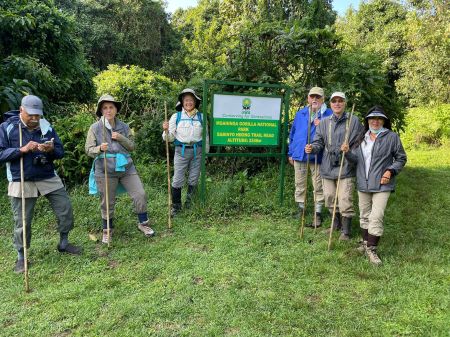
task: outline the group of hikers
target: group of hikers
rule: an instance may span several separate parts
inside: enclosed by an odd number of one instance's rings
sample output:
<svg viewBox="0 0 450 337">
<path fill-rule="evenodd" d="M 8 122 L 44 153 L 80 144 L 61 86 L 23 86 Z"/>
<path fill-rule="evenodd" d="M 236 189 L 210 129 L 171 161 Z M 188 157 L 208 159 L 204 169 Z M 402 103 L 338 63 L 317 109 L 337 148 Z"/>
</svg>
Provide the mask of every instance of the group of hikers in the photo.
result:
<svg viewBox="0 0 450 337">
<path fill-rule="evenodd" d="M 380 106 L 372 107 L 365 116 L 363 125 L 356 116 L 350 116 L 346 110 L 346 98 L 344 93 L 336 92 L 331 95 L 330 101 L 331 109 L 327 109 L 323 88 L 315 87 L 309 91 L 307 106 L 297 112 L 291 130 L 289 140 L 289 162 L 295 166 L 295 200 L 302 211 L 305 205 L 308 166 L 311 168 L 315 199 L 315 220 L 310 226 L 321 227 L 323 205 L 332 211 L 337 188 L 337 207 L 332 227 L 341 231 L 340 240 L 348 240 L 350 236 L 351 222 L 354 215 L 353 202 L 354 177 L 356 176 L 359 201 L 361 234 L 363 238 L 358 250 L 366 254 L 373 264 L 382 263 L 376 252 L 379 239 L 383 233 L 383 217 L 388 199 L 395 186 L 395 177 L 406 163 L 406 157 L 399 136 L 391 130 L 389 118 Z M 6 113 L 0 128 L 0 163 L 6 163 L 8 190 L 15 224 L 14 231 L 14 247 L 18 253 L 14 268 L 15 273 L 25 273 L 25 252 L 31 245 L 31 224 L 37 199 L 41 195 L 48 199 L 57 219 L 57 229 L 60 234 L 60 240 L 57 246 L 58 252 L 79 255 L 83 250 L 70 242 L 68 236 L 74 225 L 74 218 L 70 198 L 60 178 L 55 170 L 54 161 L 64 156 L 63 145 L 55 130 L 43 116 L 43 103 L 39 97 L 32 95 L 23 96 L 19 110 Z M 117 194 L 125 192 L 131 197 L 137 217 L 137 228 L 146 236 L 154 236 L 147 210 L 147 196 L 131 156 L 135 146 L 130 128 L 127 124 L 117 118 L 122 103 L 106 93 L 98 100 L 96 114 L 100 119 L 89 127 L 84 150 L 94 159 L 89 180 L 89 193 L 100 195 L 102 224 L 102 243 L 110 244 L 114 233 L 114 213 Z M 181 192 L 188 174 L 188 185 L 184 208 L 189 208 L 199 180 L 203 145 L 209 150 L 209 138 L 206 134 L 206 144 L 202 144 L 204 116 L 198 111 L 201 100 L 194 90 L 186 88 L 179 95 L 175 113 L 162 124 L 162 139 L 175 143 L 174 172 L 171 187 L 172 206 L 170 216 L 176 216 L 183 208 Z M 341 174 L 339 164 L 344 153 L 345 158 Z M 308 159 L 312 164 L 307 166 Z"/>
</svg>

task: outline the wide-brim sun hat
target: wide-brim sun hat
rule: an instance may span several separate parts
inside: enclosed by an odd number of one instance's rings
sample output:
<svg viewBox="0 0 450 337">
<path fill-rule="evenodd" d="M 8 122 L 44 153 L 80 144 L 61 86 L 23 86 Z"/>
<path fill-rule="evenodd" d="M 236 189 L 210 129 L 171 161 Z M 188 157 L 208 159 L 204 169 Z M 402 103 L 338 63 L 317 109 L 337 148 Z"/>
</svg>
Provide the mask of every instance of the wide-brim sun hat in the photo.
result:
<svg viewBox="0 0 450 337">
<path fill-rule="evenodd" d="M 175 108 L 177 112 L 178 111 L 182 111 L 182 99 L 184 95 L 188 94 L 192 95 L 195 99 L 196 101 L 195 105 L 196 109 L 198 109 L 200 105 L 201 101 L 201 98 L 197 95 L 193 89 L 187 88 L 183 90 L 182 90 L 178 97 L 178 101 Z"/>
<path fill-rule="evenodd" d="M 110 102 L 114 104 L 116 106 L 117 112 L 119 112 L 122 106 L 122 102 L 118 101 L 112 96 L 108 94 L 103 94 L 99 99 L 97 104 L 96 115 L 99 117 L 103 116 L 102 115 L 101 109 L 102 103 L 106 102 Z"/>
<path fill-rule="evenodd" d="M 375 117 L 384 119 L 384 123 L 383 127 L 387 129 L 391 129 L 391 122 L 384 110 L 381 106 L 376 105 L 369 109 L 364 119 L 364 123 L 366 127 L 367 130 L 368 126 L 368 120 L 371 118 L 375 118 Z"/>
</svg>

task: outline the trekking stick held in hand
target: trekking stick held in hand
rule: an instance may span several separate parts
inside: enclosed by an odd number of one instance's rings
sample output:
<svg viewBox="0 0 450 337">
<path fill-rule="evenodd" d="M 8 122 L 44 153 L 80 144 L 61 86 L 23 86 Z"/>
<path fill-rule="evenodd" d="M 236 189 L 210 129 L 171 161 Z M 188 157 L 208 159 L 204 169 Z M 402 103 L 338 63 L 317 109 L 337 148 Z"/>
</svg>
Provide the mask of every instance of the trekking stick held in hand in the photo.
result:
<svg viewBox="0 0 450 337">
<path fill-rule="evenodd" d="M 169 147 L 168 134 L 169 134 L 168 130 L 165 130 L 166 135 L 165 139 L 166 149 L 167 172 L 168 190 L 168 228 L 170 229 L 172 228 L 171 217 L 171 206 L 172 202 L 171 197 L 171 191 L 170 170 L 170 160 Z M 165 122 L 167 122 L 167 104 L 168 103 L 164 102 L 165 116 Z"/>
<path fill-rule="evenodd" d="M 300 231 L 300 237 L 303 238 L 304 230 L 305 215 L 307 204 L 307 193 L 308 181 L 309 161 L 309 153 L 307 153 L 306 172 L 306 178 L 305 176 L 306 181 L 305 192 L 304 203 L 302 211 L 302 215 Z M 307 142 L 308 146 L 310 144 L 310 140 L 311 116 L 311 106 L 309 106 L 308 111 L 308 117 L 307 138 Z"/>
<path fill-rule="evenodd" d="M 23 241 L 24 263 L 24 275 L 25 291 L 28 292 L 30 291 L 29 285 L 28 270 L 28 262 L 27 239 L 26 217 L 25 206 L 24 182 L 24 175 L 23 154 L 20 159 L 20 171 L 21 179 L 20 183 L 21 187 L 21 195 L 22 227 L 22 232 L 23 230 L 22 237 Z M 19 125 L 19 146 L 22 147 L 23 143 L 21 122 Z"/>
<path fill-rule="evenodd" d="M 317 214 L 316 210 L 317 200 L 316 191 L 315 187 L 313 191 L 314 199 L 314 231 L 315 235 L 317 231 Z M 314 170 L 315 174 L 316 187 L 317 186 L 318 174 L 318 168 L 317 157 L 317 153 L 315 156 Z"/>
<path fill-rule="evenodd" d="M 107 220 L 106 218 L 107 226 L 107 232 L 108 242 L 107 244 L 109 248 L 111 240 L 110 235 L 110 226 L 109 205 L 109 189 L 108 182 L 107 161 L 107 151 L 108 150 L 104 151 L 104 173 L 105 177 L 104 178 L 106 204 L 106 208 Z M 106 118 L 107 117 L 103 116 L 103 143 L 106 143 Z"/>
<path fill-rule="evenodd" d="M 333 207 L 333 211 L 332 216 L 330 231 L 329 230 L 328 250 L 328 252 L 331 248 L 333 229 L 333 225 L 336 214 L 336 211 L 338 195 L 340 184 L 341 175 L 345 156 L 345 152 L 342 152 L 341 162 L 340 165 L 336 190 Z M 348 143 L 348 141 L 350 129 L 351 120 L 354 112 L 355 104 L 353 104 L 352 110 L 346 124 L 346 130 L 344 138 L 344 143 Z"/>
</svg>

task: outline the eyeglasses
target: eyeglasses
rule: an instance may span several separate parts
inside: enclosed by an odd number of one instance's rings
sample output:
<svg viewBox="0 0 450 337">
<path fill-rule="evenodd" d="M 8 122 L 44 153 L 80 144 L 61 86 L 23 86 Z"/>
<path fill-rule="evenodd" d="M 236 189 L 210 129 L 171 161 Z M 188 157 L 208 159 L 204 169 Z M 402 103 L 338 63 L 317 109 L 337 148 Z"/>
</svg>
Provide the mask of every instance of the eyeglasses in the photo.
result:
<svg viewBox="0 0 450 337">
<path fill-rule="evenodd" d="M 323 97 L 321 96 L 316 94 L 312 94 L 308 96 L 311 98 L 321 99 Z"/>
<path fill-rule="evenodd" d="M 332 100 L 331 101 L 332 104 L 340 103 L 344 103 L 346 101 L 342 99 L 334 99 Z"/>
</svg>

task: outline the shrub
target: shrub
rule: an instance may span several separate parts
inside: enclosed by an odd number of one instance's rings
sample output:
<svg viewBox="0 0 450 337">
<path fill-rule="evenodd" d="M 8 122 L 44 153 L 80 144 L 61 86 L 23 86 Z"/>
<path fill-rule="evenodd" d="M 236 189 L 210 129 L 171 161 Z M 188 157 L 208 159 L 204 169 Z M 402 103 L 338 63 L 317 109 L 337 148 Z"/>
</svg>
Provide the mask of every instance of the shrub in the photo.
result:
<svg viewBox="0 0 450 337">
<path fill-rule="evenodd" d="M 132 129 L 136 131 L 136 158 L 147 160 L 157 157 L 165 158 L 165 151 L 161 136 L 162 132 L 162 128 L 161 124 L 164 119 L 164 100 L 167 104 L 169 117 L 173 113 L 179 90 L 176 84 L 166 77 L 156 73 L 137 66 L 126 66 L 110 65 L 107 70 L 102 72 L 94 78 L 94 82 L 97 88 L 97 94 L 99 98 L 102 94 L 108 93 L 112 95 L 123 103 L 121 112 L 118 117 L 129 124 Z"/>
<path fill-rule="evenodd" d="M 88 179 L 92 163 L 92 159 L 86 155 L 84 149 L 86 136 L 90 125 L 95 122 L 94 115 L 88 111 L 93 111 L 87 105 L 74 104 L 63 107 L 53 107 L 53 115 L 49 117 L 54 127 L 64 146 L 65 154 L 63 158 L 57 162 L 58 170 L 66 185 L 73 186 L 76 184 L 82 183 Z"/>
<path fill-rule="evenodd" d="M 442 105 L 426 106 L 408 109 L 406 120 L 406 129 L 402 136 L 403 141 L 406 148 L 416 148 L 422 146 L 440 146 L 449 142 L 450 136 L 450 104 L 440 104 Z"/>
</svg>

